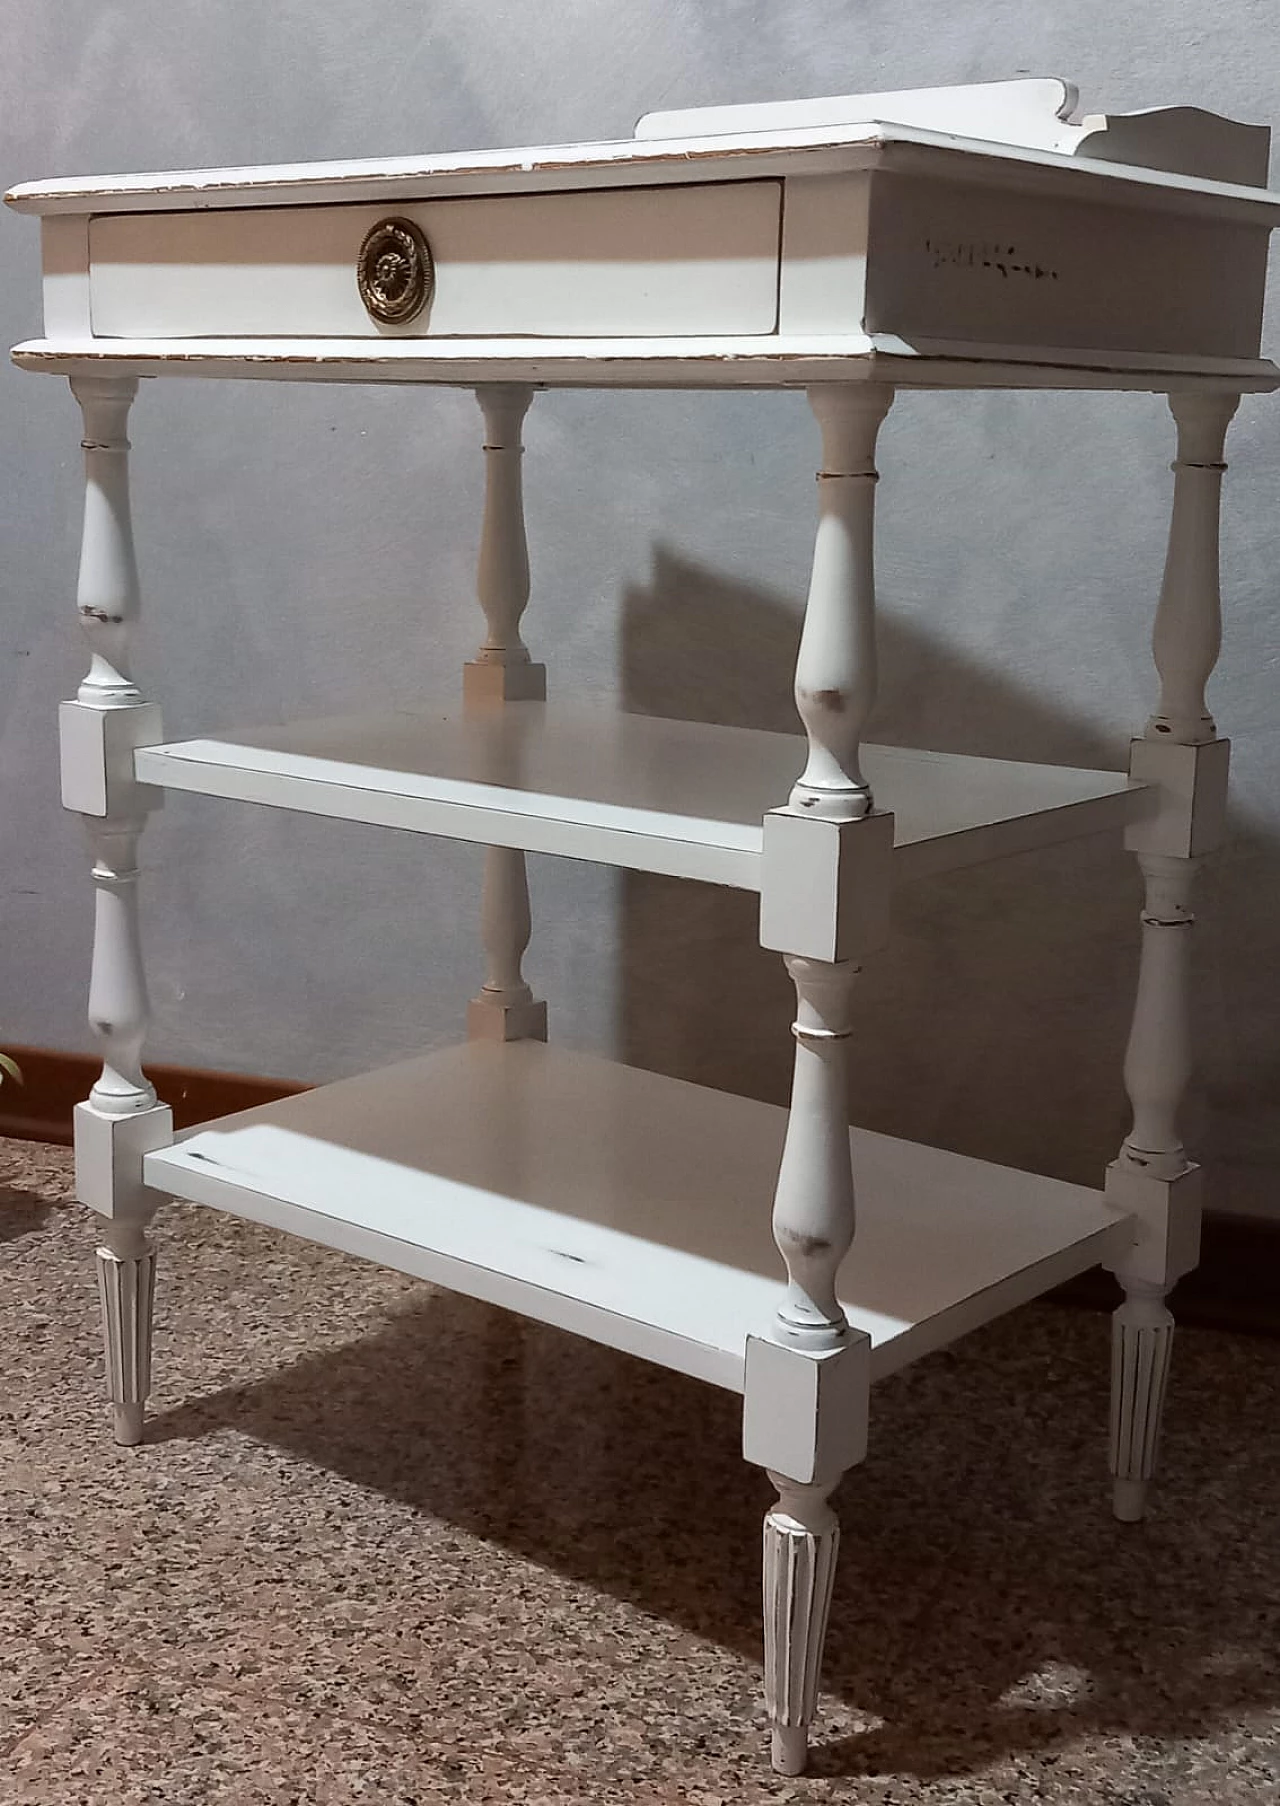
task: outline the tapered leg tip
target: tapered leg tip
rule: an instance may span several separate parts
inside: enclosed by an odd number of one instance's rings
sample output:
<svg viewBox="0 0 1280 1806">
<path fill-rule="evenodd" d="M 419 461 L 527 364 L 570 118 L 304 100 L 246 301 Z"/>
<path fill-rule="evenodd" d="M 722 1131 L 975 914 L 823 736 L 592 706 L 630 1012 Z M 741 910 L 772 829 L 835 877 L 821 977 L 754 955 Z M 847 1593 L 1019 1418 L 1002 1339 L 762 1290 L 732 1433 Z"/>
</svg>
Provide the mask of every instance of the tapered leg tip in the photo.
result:
<svg viewBox="0 0 1280 1806">
<path fill-rule="evenodd" d="M 1119 1522 L 1134 1523 L 1141 1521 L 1145 1515 L 1147 1502 L 1148 1482 L 1141 1479 L 1115 1478 L 1113 1485 L 1113 1514 Z"/>
<path fill-rule="evenodd" d="M 772 1767 L 778 1773 L 789 1776 L 798 1776 L 804 1772 L 807 1761 L 807 1729 L 803 1726 L 786 1726 L 776 1725 L 772 1727 L 771 1744 Z"/>
<path fill-rule="evenodd" d="M 116 1444 L 123 1446 L 137 1446 L 143 1439 L 145 1405 L 141 1402 L 113 1403 L 114 1437 Z"/>
</svg>

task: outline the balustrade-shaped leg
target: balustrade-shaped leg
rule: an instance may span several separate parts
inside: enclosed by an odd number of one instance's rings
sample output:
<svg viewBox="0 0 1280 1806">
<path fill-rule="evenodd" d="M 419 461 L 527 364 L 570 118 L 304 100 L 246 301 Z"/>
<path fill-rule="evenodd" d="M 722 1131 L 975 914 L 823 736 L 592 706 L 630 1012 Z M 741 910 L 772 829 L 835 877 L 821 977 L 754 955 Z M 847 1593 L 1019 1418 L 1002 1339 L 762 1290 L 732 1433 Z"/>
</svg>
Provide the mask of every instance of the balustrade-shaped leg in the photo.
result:
<svg viewBox="0 0 1280 1806">
<path fill-rule="evenodd" d="M 796 678 L 796 701 L 808 738 L 808 761 L 787 805 L 766 817 L 761 905 L 761 944 L 783 952 L 797 991 L 793 1091 L 774 1204 L 773 1231 L 787 1274 L 786 1292 L 767 1334 L 748 1341 L 744 1394 L 744 1455 L 767 1469 L 780 1496 L 764 1526 L 765 1689 L 775 1769 L 788 1775 L 802 1772 L 814 1710 L 838 1544 L 838 1527 L 828 1497 L 841 1476 L 865 1455 L 870 1383 L 870 1341 L 849 1325 L 837 1294 L 838 1268 L 855 1240 L 855 1202 L 849 1127 L 846 1055 L 856 961 L 886 935 L 893 818 L 877 812 L 859 762 L 859 745 L 875 692 L 874 585 L 872 547 L 875 438 L 892 396 L 887 389 L 852 385 L 813 390 L 810 397 L 824 434 L 817 537 Z"/>
<path fill-rule="evenodd" d="M 91 668 L 75 699 L 60 709 L 63 802 L 85 818 L 94 852 L 95 917 L 88 1018 L 103 1056 L 103 1072 L 74 1114 L 77 1198 L 107 1218 L 105 1242 L 98 1255 L 109 1398 L 113 1403 L 117 1441 L 138 1443 L 149 1380 L 154 1261 L 144 1235 L 157 1201 L 143 1183 L 142 1156 L 172 1139 L 172 1118 L 143 1073 L 140 1056 L 150 1012 L 138 926 L 137 845 L 148 812 L 160 798 L 133 778 L 133 749 L 161 738 L 159 711 L 141 698 L 129 672 L 129 638 L 138 610 L 138 588 L 129 509 L 126 424 L 137 380 L 108 377 L 73 380 L 72 388 L 83 412 L 86 489 L 78 594 L 79 618 L 91 645 Z"/>
<path fill-rule="evenodd" d="M 521 478 L 521 426 L 534 392 L 528 386 L 495 384 L 476 390 L 485 423 L 485 499 L 476 587 L 489 630 L 476 658 L 464 668 L 464 703 L 469 712 L 546 699 L 546 667 L 532 662 L 519 627 L 529 596 L 530 585 Z M 491 847 L 486 850 L 481 927 L 488 969 L 482 990 L 468 1005 L 468 1032 L 471 1039 L 547 1039 L 547 1010 L 522 976 L 522 959 L 532 934 L 525 853 L 519 848 Z M 519 775 L 494 769 L 494 782 Z"/>
<path fill-rule="evenodd" d="M 1178 1127 L 1179 1109 L 1192 1072 L 1191 991 L 1191 891 L 1199 864 L 1223 839 L 1229 744 L 1219 738 L 1204 692 L 1220 649 L 1219 510 L 1225 435 L 1239 396 L 1198 392 L 1170 397 L 1179 437 L 1168 551 L 1152 640 L 1161 696 L 1141 738 L 1132 742 L 1130 772 L 1153 787 L 1155 809 L 1126 834 L 1126 843 L 1138 856 L 1145 886 L 1137 993 L 1124 1070 L 1134 1123 L 1107 1178 L 1107 1197 L 1136 1218 L 1136 1242 L 1113 1267 L 1126 1295 L 1113 1324 L 1111 1455 L 1114 1513 L 1122 1522 L 1141 1519 L 1156 1461 L 1173 1338 L 1173 1319 L 1165 1301 L 1175 1282 L 1198 1261 L 1201 1191 L 1199 1170 L 1187 1158 Z"/>
</svg>

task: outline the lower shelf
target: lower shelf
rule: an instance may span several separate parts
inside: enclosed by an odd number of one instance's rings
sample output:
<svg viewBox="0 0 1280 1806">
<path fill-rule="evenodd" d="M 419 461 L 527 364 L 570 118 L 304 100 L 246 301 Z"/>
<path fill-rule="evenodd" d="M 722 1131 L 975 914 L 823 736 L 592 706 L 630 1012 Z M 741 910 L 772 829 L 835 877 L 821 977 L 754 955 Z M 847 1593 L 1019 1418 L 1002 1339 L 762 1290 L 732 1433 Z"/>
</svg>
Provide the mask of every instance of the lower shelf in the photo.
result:
<svg viewBox="0 0 1280 1806">
<path fill-rule="evenodd" d="M 207 1124 L 145 1159 L 145 1180 L 158 1191 L 239 1214 L 508 1308 L 733 1390 L 742 1390 L 746 1337 L 766 1332 L 779 1300 L 783 1268 L 769 1232 L 772 1194 L 786 1123 L 786 1111 L 654 1074 L 531 1042 L 502 1045 L 478 1042 L 355 1077 Z M 840 1293 L 849 1316 L 873 1340 L 873 1373 L 881 1377 L 1095 1264 L 1132 1237 L 1131 1223 L 1094 1191 L 863 1131 L 852 1132 L 860 1224 Z"/>
</svg>

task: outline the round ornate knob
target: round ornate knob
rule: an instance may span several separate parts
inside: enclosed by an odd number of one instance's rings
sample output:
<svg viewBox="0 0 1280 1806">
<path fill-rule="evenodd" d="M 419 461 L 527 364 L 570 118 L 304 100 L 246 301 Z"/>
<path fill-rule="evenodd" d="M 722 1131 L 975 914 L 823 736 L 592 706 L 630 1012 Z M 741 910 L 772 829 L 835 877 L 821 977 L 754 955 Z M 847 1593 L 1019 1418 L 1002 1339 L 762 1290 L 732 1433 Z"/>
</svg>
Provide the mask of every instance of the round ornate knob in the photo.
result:
<svg viewBox="0 0 1280 1806">
<path fill-rule="evenodd" d="M 405 218 L 387 218 L 375 224 L 363 239 L 357 262 L 357 278 L 361 299 L 371 318 L 382 324 L 403 324 L 415 318 L 429 302 L 434 288 L 434 261 L 425 236 L 417 225 Z"/>
</svg>

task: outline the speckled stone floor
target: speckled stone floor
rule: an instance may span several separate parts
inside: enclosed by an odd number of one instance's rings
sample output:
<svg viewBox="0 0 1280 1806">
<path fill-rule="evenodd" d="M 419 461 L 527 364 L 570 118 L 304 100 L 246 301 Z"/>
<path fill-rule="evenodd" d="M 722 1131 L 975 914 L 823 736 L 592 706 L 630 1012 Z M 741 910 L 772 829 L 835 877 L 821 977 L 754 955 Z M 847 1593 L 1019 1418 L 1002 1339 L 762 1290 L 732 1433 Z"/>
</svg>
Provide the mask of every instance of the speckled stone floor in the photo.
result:
<svg viewBox="0 0 1280 1806">
<path fill-rule="evenodd" d="M 837 1495 L 844 1530 L 814 1774 L 789 1782 L 768 1772 L 759 1697 L 757 1538 L 768 1483 L 741 1465 L 734 1398 L 329 1252 L 186 1208 L 163 1212 L 154 1412 L 142 1450 L 113 1448 L 102 1403 L 90 1221 L 67 1200 L 69 1157 L 55 1149 L 0 1143 L 0 1801 L 47 1806 L 490 1802 L 889 1803 L 1101 1802 L 1103 1806 L 1275 1805 L 1280 1784 L 1280 1344 L 1188 1331 L 1180 1340 L 1159 1503 L 1145 1527 L 1125 1530 L 1108 1519 L 1101 1455 L 1106 1399 L 1106 1320 L 1044 1305 L 1021 1312 L 877 1390 L 871 1458 Z"/>
</svg>

